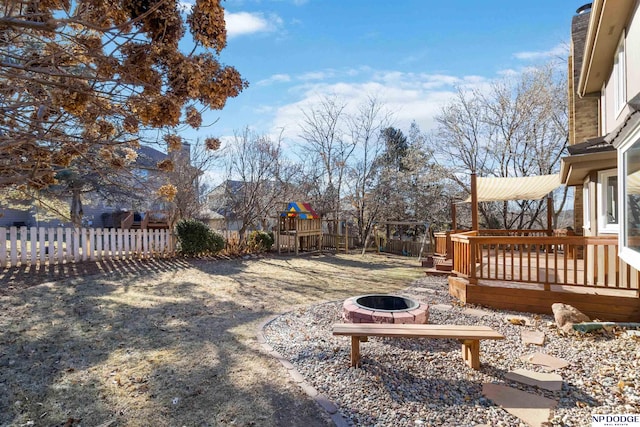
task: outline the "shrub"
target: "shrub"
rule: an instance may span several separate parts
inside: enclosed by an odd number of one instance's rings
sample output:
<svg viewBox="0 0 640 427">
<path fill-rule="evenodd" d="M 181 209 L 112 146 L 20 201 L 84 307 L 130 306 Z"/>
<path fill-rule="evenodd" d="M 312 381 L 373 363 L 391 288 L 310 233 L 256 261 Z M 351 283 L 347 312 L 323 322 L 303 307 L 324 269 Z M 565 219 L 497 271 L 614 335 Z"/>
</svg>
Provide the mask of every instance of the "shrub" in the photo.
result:
<svg viewBox="0 0 640 427">
<path fill-rule="evenodd" d="M 176 225 L 176 232 L 180 247 L 179 252 L 186 256 L 192 256 L 213 254 L 225 248 L 225 241 L 223 237 L 211 230 L 208 226 L 201 222 L 193 219 L 185 219 L 179 221 Z"/>
<path fill-rule="evenodd" d="M 254 249 L 260 251 L 269 251 L 273 245 L 274 241 L 273 233 L 271 232 L 268 233 L 263 231 L 254 231 L 249 235 L 248 242 L 249 246 Z"/>
</svg>

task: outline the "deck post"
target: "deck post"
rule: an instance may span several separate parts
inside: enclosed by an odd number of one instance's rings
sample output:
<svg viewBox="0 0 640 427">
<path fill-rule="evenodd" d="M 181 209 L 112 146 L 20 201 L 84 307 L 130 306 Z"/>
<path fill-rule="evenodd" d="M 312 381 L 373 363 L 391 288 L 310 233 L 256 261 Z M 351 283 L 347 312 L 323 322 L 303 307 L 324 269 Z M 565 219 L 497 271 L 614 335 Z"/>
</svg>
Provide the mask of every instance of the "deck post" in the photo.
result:
<svg viewBox="0 0 640 427">
<path fill-rule="evenodd" d="M 472 225 L 472 231 L 478 231 L 478 205 L 477 186 L 477 182 L 475 170 L 471 174 L 471 203 Z"/>
<path fill-rule="evenodd" d="M 469 276 L 468 278 L 469 284 L 476 285 L 478 282 L 476 266 L 477 256 L 476 251 L 476 247 L 475 243 L 472 238 L 469 238 L 468 241 L 469 255 L 468 253 L 469 271 Z"/>
<path fill-rule="evenodd" d="M 345 220 L 345 228 L 344 226 L 345 232 L 345 254 L 349 254 L 349 243 L 348 226 Z"/>
<path fill-rule="evenodd" d="M 553 222 L 552 218 L 553 212 L 553 202 L 552 193 L 549 193 L 547 199 L 547 233 L 548 237 L 553 235 Z"/>
<path fill-rule="evenodd" d="M 278 218 L 278 222 L 276 230 L 276 245 L 278 249 L 278 254 L 281 254 L 280 238 L 281 228 L 281 220 L 279 215 Z"/>
</svg>

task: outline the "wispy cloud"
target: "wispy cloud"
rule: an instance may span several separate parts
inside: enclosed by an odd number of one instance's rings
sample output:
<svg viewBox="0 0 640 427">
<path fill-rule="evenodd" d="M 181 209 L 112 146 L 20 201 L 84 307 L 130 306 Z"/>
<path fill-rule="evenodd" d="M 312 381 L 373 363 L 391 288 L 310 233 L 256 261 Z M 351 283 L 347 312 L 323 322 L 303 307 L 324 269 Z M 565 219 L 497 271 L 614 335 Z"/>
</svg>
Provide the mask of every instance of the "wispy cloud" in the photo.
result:
<svg viewBox="0 0 640 427">
<path fill-rule="evenodd" d="M 261 80 L 256 83 L 257 86 L 267 86 L 276 83 L 286 83 L 291 81 L 291 79 L 290 75 L 286 74 L 275 74 L 266 79 Z"/>
<path fill-rule="evenodd" d="M 296 76 L 296 79 L 303 81 L 324 80 L 335 76 L 335 70 L 326 70 L 324 71 L 320 71 L 304 73 L 300 75 Z"/>
<path fill-rule="evenodd" d="M 387 110 L 393 112 L 394 125 L 406 130 L 413 120 L 425 131 L 433 128 L 436 116 L 444 105 L 451 100 L 457 86 L 469 88 L 479 88 L 490 83 L 488 79 L 474 75 L 460 77 L 442 74 L 410 73 L 395 71 L 374 70 L 364 67 L 358 70 L 359 82 L 351 82 L 354 69 L 349 69 L 342 71 L 331 70 L 333 76 L 332 81 L 305 81 L 298 85 L 291 87 L 290 91 L 298 100 L 282 106 L 275 111 L 272 124 L 274 129 L 284 129 L 284 137 L 296 139 L 300 131 L 298 125 L 304 121 L 303 111 L 308 111 L 318 105 L 319 101 L 326 96 L 336 96 L 346 104 L 345 113 L 356 113 L 358 106 L 367 101 L 369 96 L 375 96 Z M 317 72 L 318 76 L 324 75 L 324 72 Z"/>
<path fill-rule="evenodd" d="M 563 42 L 555 46 L 548 50 L 540 51 L 530 51 L 518 52 L 513 55 L 517 59 L 529 61 L 535 61 L 551 59 L 556 58 L 563 58 L 567 57 L 569 52 L 569 48 L 568 44 Z"/>
<path fill-rule="evenodd" d="M 279 16 L 274 14 L 266 15 L 262 13 L 238 12 L 225 12 L 225 19 L 227 32 L 227 36 L 230 38 L 249 34 L 273 32 L 282 27 L 283 21 Z"/>
<path fill-rule="evenodd" d="M 338 73 L 334 70 L 329 69 L 320 71 L 308 72 L 292 76 L 288 74 L 275 74 L 265 79 L 261 80 L 256 83 L 257 86 L 266 86 L 281 83 L 288 83 L 292 81 L 309 82 L 317 81 L 317 82 L 326 80 L 336 76 Z"/>
</svg>

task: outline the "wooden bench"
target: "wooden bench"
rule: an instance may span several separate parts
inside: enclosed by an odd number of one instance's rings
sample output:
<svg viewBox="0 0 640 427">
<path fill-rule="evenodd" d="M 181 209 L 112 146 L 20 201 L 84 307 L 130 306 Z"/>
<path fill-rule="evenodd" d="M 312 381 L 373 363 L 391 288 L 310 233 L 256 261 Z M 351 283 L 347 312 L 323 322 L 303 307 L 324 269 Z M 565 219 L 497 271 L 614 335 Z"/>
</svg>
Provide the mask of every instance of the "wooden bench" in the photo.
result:
<svg viewBox="0 0 640 427">
<path fill-rule="evenodd" d="M 435 338 L 458 339 L 462 345 L 462 356 L 467 365 L 473 369 L 479 369 L 480 365 L 479 352 L 479 341 L 483 339 L 504 339 L 503 335 L 487 326 L 446 325 L 426 324 L 386 324 L 364 323 L 341 323 L 333 325 L 333 335 L 351 336 L 351 366 L 356 367 L 360 365 L 360 342 L 365 341 L 368 336 L 411 338 Z"/>
</svg>

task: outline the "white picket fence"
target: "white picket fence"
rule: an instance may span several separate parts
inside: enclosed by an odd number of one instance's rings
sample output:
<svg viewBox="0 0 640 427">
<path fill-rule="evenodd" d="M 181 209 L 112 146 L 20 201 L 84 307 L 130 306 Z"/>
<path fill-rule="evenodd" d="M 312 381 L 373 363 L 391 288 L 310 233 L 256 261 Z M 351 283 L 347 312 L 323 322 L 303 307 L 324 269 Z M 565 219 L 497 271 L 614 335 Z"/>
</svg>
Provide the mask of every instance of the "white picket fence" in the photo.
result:
<svg viewBox="0 0 640 427">
<path fill-rule="evenodd" d="M 74 228 L 16 227 L 0 227 L 0 267 L 5 267 L 48 262 L 50 264 L 91 260 L 144 258 L 173 256 L 175 252 L 175 238 L 169 229 L 139 230 L 115 229 Z"/>
</svg>

